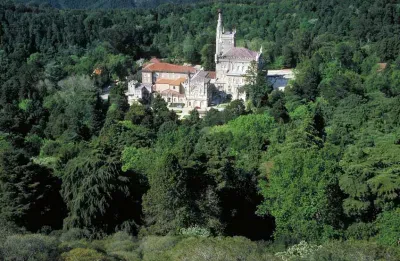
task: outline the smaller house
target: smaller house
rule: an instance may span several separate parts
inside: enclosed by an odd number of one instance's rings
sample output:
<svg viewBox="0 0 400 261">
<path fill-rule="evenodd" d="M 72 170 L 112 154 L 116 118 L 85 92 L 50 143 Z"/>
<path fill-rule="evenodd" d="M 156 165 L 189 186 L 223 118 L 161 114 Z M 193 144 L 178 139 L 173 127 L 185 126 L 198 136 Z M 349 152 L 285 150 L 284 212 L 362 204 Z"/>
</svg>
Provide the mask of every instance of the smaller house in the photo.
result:
<svg viewBox="0 0 400 261">
<path fill-rule="evenodd" d="M 140 100 L 147 100 L 150 98 L 152 91 L 152 85 L 150 84 L 143 83 L 139 83 L 136 81 L 130 81 L 128 84 L 128 92 L 127 90 L 126 95 L 128 98 L 128 102 L 131 106 L 134 102 L 138 102 Z"/>
<path fill-rule="evenodd" d="M 268 70 L 268 74 L 267 75 L 268 79 L 273 85 L 274 90 L 278 90 L 283 91 L 285 88 L 289 83 L 289 81 L 295 78 L 294 71 L 291 69 L 282 69 L 280 70 Z"/>
<path fill-rule="evenodd" d="M 161 78 L 157 80 L 154 86 L 154 91 L 160 94 L 166 102 L 171 103 L 184 103 L 186 102 L 185 93 L 184 89 L 182 85 L 185 82 L 186 78 L 182 77 L 175 79 L 167 79 Z"/>
</svg>

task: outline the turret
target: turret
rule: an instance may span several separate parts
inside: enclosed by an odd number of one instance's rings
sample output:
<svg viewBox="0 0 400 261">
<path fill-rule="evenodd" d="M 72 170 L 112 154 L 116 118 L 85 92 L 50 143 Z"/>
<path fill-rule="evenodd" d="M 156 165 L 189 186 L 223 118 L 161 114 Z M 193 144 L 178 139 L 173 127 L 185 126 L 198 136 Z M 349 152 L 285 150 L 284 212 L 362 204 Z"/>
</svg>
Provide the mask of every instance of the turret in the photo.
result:
<svg viewBox="0 0 400 261">
<path fill-rule="evenodd" d="M 216 47 L 215 62 L 217 62 L 218 58 L 218 56 L 221 52 L 221 36 L 223 33 L 222 17 L 222 11 L 220 8 L 218 11 L 218 21 L 216 33 Z"/>
</svg>

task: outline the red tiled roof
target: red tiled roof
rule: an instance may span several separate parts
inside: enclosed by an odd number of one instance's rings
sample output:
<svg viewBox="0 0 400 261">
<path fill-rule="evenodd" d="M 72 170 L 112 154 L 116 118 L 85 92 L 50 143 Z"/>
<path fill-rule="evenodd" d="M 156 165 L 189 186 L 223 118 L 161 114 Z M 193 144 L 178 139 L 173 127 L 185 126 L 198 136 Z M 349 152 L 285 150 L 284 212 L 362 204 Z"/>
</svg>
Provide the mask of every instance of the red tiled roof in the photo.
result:
<svg viewBox="0 0 400 261">
<path fill-rule="evenodd" d="M 216 72 L 214 71 L 208 71 L 208 78 L 212 79 L 216 79 Z"/>
<path fill-rule="evenodd" d="M 142 70 L 145 72 L 162 72 L 181 73 L 195 73 L 196 71 L 196 69 L 192 67 L 188 66 L 183 66 L 166 63 L 153 63 L 148 65 Z"/>
<path fill-rule="evenodd" d="M 379 72 L 385 70 L 387 66 L 387 63 L 378 63 L 379 68 L 376 70 Z"/>
<path fill-rule="evenodd" d="M 94 75 L 101 75 L 103 70 L 100 68 L 96 68 L 93 72 Z"/>
<path fill-rule="evenodd" d="M 186 81 L 186 78 L 182 77 L 181 77 L 177 79 L 169 79 L 161 78 L 157 79 L 156 84 L 168 84 L 173 86 L 177 86 L 181 84 Z"/>
</svg>

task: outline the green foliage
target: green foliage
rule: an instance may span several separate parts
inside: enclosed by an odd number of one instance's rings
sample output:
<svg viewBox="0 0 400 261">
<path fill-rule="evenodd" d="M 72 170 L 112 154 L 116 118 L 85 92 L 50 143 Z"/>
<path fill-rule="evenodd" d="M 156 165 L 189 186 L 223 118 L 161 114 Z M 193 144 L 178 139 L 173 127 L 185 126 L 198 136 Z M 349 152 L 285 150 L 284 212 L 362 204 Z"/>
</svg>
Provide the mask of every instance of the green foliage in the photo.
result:
<svg viewBox="0 0 400 261">
<path fill-rule="evenodd" d="M 194 236 L 207 237 L 211 236 L 211 232 L 206 229 L 202 228 L 198 226 L 192 226 L 194 227 L 182 228 L 180 231 L 181 234 L 185 236 Z"/>
<path fill-rule="evenodd" d="M 58 243 L 56 238 L 39 234 L 28 234 L 26 235 L 17 235 L 9 236 L 5 242 L 2 249 L 3 255 L 5 260 L 16 260 L 49 261 L 56 260 L 59 255 L 57 247 Z"/>
<path fill-rule="evenodd" d="M 350 196 L 344 202 L 344 210 L 347 215 L 359 218 L 368 221 L 368 218 L 373 217 L 373 212 L 393 209 L 397 204 L 397 193 L 399 182 L 397 173 L 399 168 L 397 159 L 400 147 L 395 144 L 397 137 L 392 134 L 382 135 L 376 136 L 370 132 L 362 133 L 362 135 L 359 140 L 355 145 L 349 146 L 344 155 L 341 163 L 344 170 L 344 174 L 340 179 L 340 185 L 343 191 Z"/>
<path fill-rule="evenodd" d="M 68 252 L 61 255 L 62 260 L 65 261 L 72 261 L 76 260 L 87 261 L 97 260 L 102 261 L 110 261 L 115 259 L 109 258 L 103 254 L 98 252 L 98 251 L 91 249 L 80 248 L 76 248 Z"/>
<path fill-rule="evenodd" d="M 297 67 L 298 71 L 296 75 L 296 80 L 293 86 L 293 92 L 301 98 L 307 101 L 315 101 L 319 93 L 318 90 L 318 86 L 321 80 L 320 73 L 318 67 L 318 61 L 314 59 L 310 60 L 305 60 Z"/>
<path fill-rule="evenodd" d="M 146 216 L 146 222 L 151 232 L 157 235 L 164 235 L 170 232 L 176 232 L 185 227 L 193 222 L 193 218 L 189 207 L 186 203 L 189 198 L 188 179 L 191 176 L 180 166 L 176 157 L 172 155 L 166 155 L 158 161 L 156 172 L 148 176 L 150 188 L 143 198 L 143 209 Z"/>
<path fill-rule="evenodd" d="M 377 238 L 378 242 L 384 245 L 391 246 L 397 246 L 399 242 L 399 236 L 400 232 L 399 230 L 400 216 L 400 212 L 399 208 L 398 208 L 391 211 L 388 211 L 381 214 L 380 215 L 377 220 L 377 225 L 378 233 Z"/>
<path fill-rule="evenodd" d="M 292 259 L 293 260 L 344 260 L 348 261 L 353 260 L 398 260 L 400 256 L 399 250 L 395 248 L 389 248 L 380 246 L 375 243 L 370 242 L 366 241 L 347 241 L 343 242 L 337 241 L 333 241 L 325 244 L 317 250 L 313 252 L 309 255 L 304 258 Z"/>
<path fill-rule="evenodd" d="M 282 260 L 286 261 L 300 259 L 308 258 L 311 256 L 323 246 L 312 245 L 304 241 L 301 241 L 299 244 L 291 246 L 284 252 L 279 252 L 274 255 L 279 256 Z"/>
<path fill-rule="evenodd" d="M 164 1 L 75 1 L 55 0 L 50 3 L 60 8 L 96 8 L 96 10 L 57 10 L 45 5 L 0 3 L 0 208 L 1 242 L 9 241 L 14 252 L 24 255 L 30 251 L 27 243 L 17 250 L 15 240 L 21 236 L 9 236 L 21 232 L 13 223 L 35 232 L 39 230 L 55 236 L 62 232 L 58 248 L 64 259 L 189 260 L 268 260 L 281 259 L 263 244 L 238 237 L 221 237 L 242 235 L 254 239 L 275 239 L 273 247 L 283 249 L 304 239 L 312 243 L 297 245 L 287 250 L 289 260 L 398 260 L 398 251 L 393 247 L 398 241 L 400 112 L 399 35 L 400 8 L 392 1 L 355 0 L 349 5 L 348 1 L 278 1 L 244 0 L 180 5 L 188 1 L 178 1 L 149 10 L 104 10 L 116 7 L 149 7 Z M 202 120 L 195 109 L 185 121 L 180 121 L 161 97 L 155 95 L 149 107 L 135 104 L 129 108 L 125 94 L 127 79 L 140 78 L 140 58 L 148 59 L 154 56 L 177 62 L 201 63 L 206 70 L 213 70 L 216 14 L 219 8 L 223 8 L 225 29 L 237 28 L 237 45 L 256 50 L 263 46 L 263 60 L 268 68 L 296 68 L 296 78 L 284 92 L 274 91 L 266 79 L 266 68 L 256 68 L 254 62 L 247 75 L 247 102 L 236 100 L 208 111 Z M 111 86 L 108 102 L 100 99 L 100 89 Z M 54 245 L 35 255 L 45 258 Z M 70 231 L 56 232 L 63 222 Z M 328 242 L 333 238 L 355 240 L 340 242 Z M 133 237 L 139 230 L 142 236 L 140 240 Z M 292 252 L 304 248 L 300 255 Z M 322 246 L 315 249 L 314 241 Z M 64 201 L 59 197 L 60 187 Z"/>
<path fill-rule="evenodd" d="M 252 61 L 246 73 L 245 80 L 247 84 L 243 87 L 246 91 L 246 95 L 251 102 L 254 107 L 258 108 L 266 106 L 268 101 L 268 95 L 272 90 L 272 86 L 268 83 L 266 78 L 267 72 L 266 68 L 258 68 L 256 61 Z"/>
<path fill-rule="evenodd" d="M 200 52 L 201 54 L 201 60 L 204 70 L 208 70 L 212 71 L 215 70 L 215 45 L 213 44 L 207 44 L 205 45 L 204 45 Z"/>
<path fill-rule="evenodd" d="M 137 185 L 130 173 L 123 173 L 119 162 L 112 157 L 108 157 L 98 152 L 94 151 L 79 156 L 69 161 L 65 168 L 61 192 L 69 211 L 68 217 L 64 221 L 65 228 L 93 228 L 99 231 L 111 231 L 121 224 L 125 221 L 132 220 L 140 215 L 140 210 L 136 209 L 135 195 L 132 188 Z M 130 208 L 126 207 L 130 204 Z"/>
<path fill-rule="evenodd" d="M 345 233 L 345 237 L 348 239 L 353 240 L 367 240 L 371 238 L 377 233 L 375 225 L 372 223 L 366 223 L 360 222 L 358 223 L 354 223 L 348 227 Z"/>
<path fill-rule="evenodd" d="M 33 163 L 24 154 L 19 151 L 10 150 L 0 153 L 0 182 L 1 186 L 0 193 L 0 217 L 8 221 L 13 222 L 32 231 L 36 231 L 43 226 L 51 226 L 56 229 L 60 227 L 62 219 L 64 215 L 64 205 L 58 193 L 60 185 L 59 180 L 53 176 L 50 170 L 46 168 Z"/>
<path fill-rule="evenodd" d="M 220 261 L 225 260 L 236 260 L 234 259 L 243 260 L 281 260 L 272 255 L 264 252 L 261 247 L 247 239 L 242 237 L 223 238 L 219 237 L 215 238 L 207 238 L 199 237 L 195 238 L 191 237 L 180 241 L 173 249 L 169 251 L 168 256 L 172 260 L 187 260 L 187 259 L 199 261 L 211 259 Z"/>
<path fill-rule="evenodd" d="M 58 85 L 60 90 L 53 95 L 48 97 L 45 102 L 45 107 L 50 111 L 50 115 L 46 130 L 48 137 L 53 138 L 57 138 L 62 137 L 67 140 L 73 140 L 88 139 L 99 131 L 102 123 L 101 119 L 102 111 L 101 101 L 98 94 L 98 91 L 89 77 L 85 76 L 73 76 L 59 82 Z"/>
</svg>

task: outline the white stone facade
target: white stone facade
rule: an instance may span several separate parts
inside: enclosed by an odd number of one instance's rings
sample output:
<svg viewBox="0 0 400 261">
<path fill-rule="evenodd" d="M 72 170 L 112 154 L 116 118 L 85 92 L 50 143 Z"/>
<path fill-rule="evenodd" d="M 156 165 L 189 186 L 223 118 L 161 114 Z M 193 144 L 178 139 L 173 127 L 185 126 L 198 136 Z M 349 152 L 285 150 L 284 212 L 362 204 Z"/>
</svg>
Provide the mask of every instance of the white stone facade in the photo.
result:
<svg viewBox="0 0 400 261">
<path fill-rule="evenodd" d="M 134 102 L 138 102 L 140 100 L 144 100 L 149 99 L 152 92 L 152 86 L 151 84 L 141 83 L 141 84 L 136 81 L 133 80 L 128 82 L 128 91 L 124 94 L 128 97 L 128 102 L 131 106 Z"/>
<path fill-rule="evenodd" d="M 255 52 L 245 48 L 235 46 L 235 37 L 236 31 L 228 32 L 224 31 L 221 11 L 219 11 L 219 15 L 216 36 L 216 52 L 215 56 L 216 70 L 216 88 L 228 95 L 232 95 L 232 99 L 241 99 L 245 100 L 245 92 L 240 88 L 246 84 L 244 75 L 245 75 L 252 61 L 261 62 L 260 58 L 262 51 L 258 52 Z"/>
<path fill-rule="evenodd" d="M 211 93 L 210 89 L 211 85 L 210 83 L 211 79 L 208 72 L 204 71 L 199 71 L 192 77 L 183 83 L 185 91 L 186 101 L 186 107 L 191 108 L 203 109 L 207 109 L 211 100 Z"/>
</svg>

